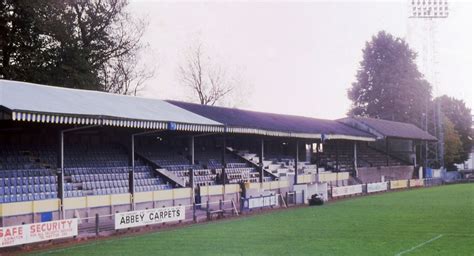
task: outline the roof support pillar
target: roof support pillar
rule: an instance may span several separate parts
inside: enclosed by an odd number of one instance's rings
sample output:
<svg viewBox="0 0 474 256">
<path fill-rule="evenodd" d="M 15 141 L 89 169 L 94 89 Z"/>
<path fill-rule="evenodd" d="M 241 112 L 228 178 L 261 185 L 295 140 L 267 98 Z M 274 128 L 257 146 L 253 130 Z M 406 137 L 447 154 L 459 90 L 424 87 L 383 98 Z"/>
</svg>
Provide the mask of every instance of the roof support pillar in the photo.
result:
<svg viewBox="0 0 474 256">
<path fill-rule="evenodd" d="M 222 146 L 221 161 L 222 167 L 221 178 L 222 184 L 226 184 L 227 179 L 226 176 L 226 157 L 225 159 L 226 151 L 226 137 L 225 133 L 222 137 Z"/>
<path fill-rule="evenodd" d="M 357 141 L 354 141 L 353 147 L 354 151 L 354 170 L 356 178 L 358 176 L 358 172 L 357 167 L 358 169 L 357 156 Z"/>
<path fill-rule="evenodd" d="M 386 159 L 386 166 L 390 166 L 389 165 L 389 140 L 387 136 L 385 139 L 385 143 Z"/>
<path fill-rule="evenodd" d="M 415 140 L 412 140 L 413 145 L 412 145 L 414 154 L 413 163 L 415 167 L 418 165 L 417 152 L 417 144 Z"/>
<path fill-rule="evenodd" d="M 428 166 L 428 141 L 424 141 L 424 168 L 427 168 Z"/>
<path fill-rule="evenodd" d="M 60 199 L 60 203 L 61 207 L 60 206 L 61 212 L 60 217 L 61 219 L 65 219 L 64 198 L 65 198 L 64 191 L 64 133 L 62 130 L 60 133 L 59 154 L 58 161 L 58 165 L 60 168 L 60 172 L 58 172 L 58 194 Z"/>
<path fill-rule="evenodd" d="M 320 157 L 319 151 L 320 145 L 319 141 L 316 145 L 316 164 L 317 170 L 316 168 L 316 173 L 319 174 L 319 171 Z"/>
<path fill-rule="evenodd" d="M 131 196 L 131 210 L 135 210 L 135 196 L 134 198 L 135 190 L 135 181 L 134 177 L 135 169 L 135 137 L 142 135 L 146 135 L 158 133 L 164 131 L 162 130 L 154 130 L 152 131 L 148 131 L 137 133 L 131 135 L 131 163 L 132 167 L 129 170 L 128 180 L 129 184 L 129 192 Z"/>
<path fill-rule="evenodd" d="M 264 166 L 263 162 L 264 156 L 264 140 L 265 139 L 261 138 L 260 147 L 259 161 L 260 173 L 260 183 L 263 183 L 264 179 Z"/>
<path fill-rule="evenodd" d="M 295 168 L 294 173 L 295 173 L 294 178 L 294 184 L 298 184 L 298 164 L 299 148 L 299 143 L 297 139 L 295 142 L 296 148 L 294 149 L 296 149 L 295 153 L 294 170 Z"/>
<path fill-rule="evenodd" d="M 192 202 L 193 204 L 196 203 L 195 183 L 194 170 L 195 169 L 191 168 L 189 170 L 190 183 L 192 190 L 191 188 L 192 196 Z"/>
<path fill-rule="evenodd" d="M 335 141 L 336 151 L 336 171 L 339 171 L 339 145 L 338 140 Z"/>
<path fill-rule="evenodd" d="M 65 214 L 64 203 L 65 194 L 64 185 L 64 154 L 65 156 L 64 143 L 65 133 L 81 130 L 97 127 L 99 127 L 97 125 L 93 125 L 91 126 L 78 127 L 62 130 L 60 131 L 60 135 L 59 140 L 60 138 L 59 148 L 58 165 L 60 169 L 58 173 L 58 193 L 60 200 L 60 216 L 61 220 L 66 218 Z"/>
<path fill-rule="evenodd" d="M 195 137 L 193 136 L 191 136 L 189 141 L 190 161 L 191 165 L 194 165 L 195 163 Z"/>
<path fill-rule="evenodd" d="M 129 183 L 129 192 L 131 195 L 131 210 L 135 210 L 135 200 L 134 196 L 135 192 L 135 181 L 134 177 L 135 167 L 135 134 L 132 134 L 131 137 L 131 157 L 132 167 L 129 171 L 128 179 Z"/>
</svg>

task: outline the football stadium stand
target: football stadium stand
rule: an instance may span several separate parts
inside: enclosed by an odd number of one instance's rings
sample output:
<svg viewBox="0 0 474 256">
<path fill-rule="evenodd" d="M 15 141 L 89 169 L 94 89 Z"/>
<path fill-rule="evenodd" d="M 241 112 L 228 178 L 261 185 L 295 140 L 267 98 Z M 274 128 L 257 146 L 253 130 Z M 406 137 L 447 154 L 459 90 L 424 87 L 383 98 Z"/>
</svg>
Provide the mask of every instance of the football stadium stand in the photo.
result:
<svg viewBox="0 0 474 256">
<path fill-rule="evenodd" d="M 377 182 L 388 180 L 411 179 L 415 176 L 415 167 L 420 165 L 417 160 L 421 154 L 416 149 L 420 142 L 437 140 L 433 136 L 410 124 L 369 118 L 347 118 L 339 120 L 328 120 L 297 116 L 258 112 L 232 108 L 205 106 L 191 103 L 125 96 L 99 92 L 53 87 L 0 79 L 0 226 L 34 222 L 50 213 L 52 220 L 77 216 L 92 216 L 96 213 L 112 215 L 116 212 L 165 206 L 201 202 L 213 198 L 239 200 L 245 191 L 260 193 L 264 190 L 290 193 L 292 186 L 309 183 L 325 183 L 333 187 L 357 183 Z"/>
</svg>

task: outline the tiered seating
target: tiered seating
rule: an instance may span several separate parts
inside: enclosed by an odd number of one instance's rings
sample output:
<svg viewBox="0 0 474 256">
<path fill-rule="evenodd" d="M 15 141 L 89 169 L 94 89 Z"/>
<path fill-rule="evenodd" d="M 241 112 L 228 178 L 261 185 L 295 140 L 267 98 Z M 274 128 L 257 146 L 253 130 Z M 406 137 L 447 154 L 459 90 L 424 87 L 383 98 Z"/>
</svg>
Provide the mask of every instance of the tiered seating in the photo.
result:
<svg viewBox="0 0 474 256">
<path fill-rule="evenodd" d="M 364 167 L 368 167 L 385 166 L 387 165 L 387 155 L 383 153 L 371 148 L 366 145 L 362 145 L 358 148 L 360 148 L 358 155 L 358 158 L 362 159 L 365 163 Z M 397 166 L 406 165 L 401 161 L 395 158 L 390 156 L 389 159 L 389 166 Z"/>
<path fill-rule="evenodd" d="M 112 144 L 106 144 L 102 145 L 87 146 L 83 145 L 71 145 L 66 147 L 66 152 L 64 158 L 64 163 L 66 167 L 93 167 L 102 166 L 113 167 L 128 166 L 129 164 L 128 156 L 124 150 L 120 146 Z"/>
<path fill-rule="evenodd" d="M 70 177 L 71 182 L 67 183 L 65 187 L 65 193 L 66 197 L 73 197 L 91 195 L 101 195 L 123 193 L 127 193 L 129 190 L 128 177 L 131 167 L 101 167 L 93 168 L 88 167 L 84 168 L 71 168 L 65 169 L 65 175 Z M 135 166 L 135 191 L 139 192 L 166 189 L 170 188 L 169 185 L 164 184 L 160 178 L 152 176 L 152 169 L 148 166 Z"/>
<path fill-rule="evenodd" d="M 339 171 L 351 171 L 353 168 L 353 161 L 354 151 L 352 143 L 339 143 L 337 150 L 335 144 L 326 144 L 324 147 L 324 152 L 320 152 L 320 165 L 324 167 L 329 170 L 336 170 L 336 152 L 338 155 Z M 372 148 L 365 144 L 362 143 L 358 145 L 357 151 L 358 161 L 358 167 L 368 167 L 387 166 L 386 158 L 387 160 L 387 155 Z M 395 166 L 406 165 L 399 160 L 393 157 L 389 156 L 389 166 Z"/>
<path fill-rule="evenodd" d="M 251 167 L 240 158 L 233 154 L 227 152 L 225 156 L 226 164 L 225 170 L 228 182 L 232 184 L 240 183 L 245 182 L 258 182 L 259 180 L 260 173 L 257 172 L 256 169 Z M 209 169 L 215 170 L 215 173 L 220 175 L 222 171 L 222 161 L 221 163 L 222 151 L 220 150 L 204 150 L 196 152 L 195 157 L 197 161 L 201 164 L 205 166 Z"/>
<path fill-rule="evenodd" d="M 185 157 L 176 152 L 171 149 L 153 149 L 149 147 L 139 149 L 139 154 L 158 165 L 159 167 L 173 172 L 179 177 L 189 186 L 189 169 L 193 169 L 195 174 L 195 185 L 213 185 L 217 183 L 216 179 L 217 175 L 221 173 L 222 168 L 221 157 L 222 152 L 218 149 L 210 150 L 197 150 L 195 153 L 195 160 L 196 164 L 191 165 L 189 160 Z M 232 154 L 228 153 L 226 155 L 226 166 L 227 179 L 230 183 L 251 182 L 258 182 L 259 173 L 253 168 L 249 168 L 247 164 L 238 157 Z"/>
<path fill-rule="evenodd" d="M 39 200 L 57 198 L 57 178 L 52 171 L 45 169 L 31 169 L 29 170 L 0 170 L 0 203 L 4 203 Z"/>
<path fill-rule="evenodd" d="M 39 200 L 58 198 L 58 189 L 57 176 L 52 170 L 44 168 L 52 166 L 40 158 L 40 151 L 37 147 L 25 146 L 12 146 L 8 147 L 3 147 L 0 151 L 0 203 L 4 203 Z M 47 155 L 49 150 L 42 154 Z"/>
<path fill-rule="evenodd" d="M 120 146 L 114 145 L 105 145 L 107 146 L 91 147 L 88 148 L 83 146 L 74 147 L 69 150 L 65 156 L 65 182 L 65 197 L 76 197 L 90 195 L 102 195 L 124 193 L 129 192 L 129 186 L 128 181 L 131 168 L 128 164 L 128 157 L 125 151 Z M 154 172 L 152 168 L 138 161 L 135 167 L 135 191 L 138 192 L 158 190 L 170 188 L 169 184 L 164 184 L 161 178 L 153 176 Z"/>
<path fill-rule="evenodd" d="M 170 171 L 185 171 L 191 169 L 202 168 L 198 165 L 191 165 L 189 160 L 183 156 L 177 153 L 170 150 L 165 150 L 149 148 L 145 148 L 147 149 L 142 149 L 138 151 L 142 156 L 153 162 L 159 166 L 159 167 L 164 168 Z"/>
<path fill-rule="evenodd" d="M 210 169 L 193 169 L 194 173 L 195 185 L 199 186 L 214 185 L 216 184 L 216 173 L 214 172 Z M 174 171 L 176 175 L 184 180 L 187 186 L 191 186 L 190 183 L 189 171 L 185 170 Z"/>
<path fill-rule="evenodd" d="M 0 150 L 0 170 L 12 170 L 35 169 L 48 168 L 54 166 L 55 160 L 55 153 L 49 147 L 19 146 L 4 148 Z"/>
<path fill-rule="evenodd" d="M 319 154 L 319 162 L 320 166 L 324 167 L 328 170 L 336 170 L 338 167 L 338 171 L 352 171 L 353 169 L 354 157 L 353 159 L 354 151 L 353 146 L 349 144 L 340 143 L 336 150 L 336 146 L 332 144 L 328 144 L 324 146 L 324 151 Z M 362 163 L 362 159 L 359 163 L 359 167 Z"/>
<path fill-rule="evenodd" d="M 275 175 L 279 177 L 282 176 L 286 176 L 290 173 L 294 174 L 294 156 L 290 156 L 276 153 L 267 152 L 264 156 L 264 168 Z M 300 161 L 300 165 L 302 164 Z"/>
<path fill-rule="evenodd" d="M 202 150 L 195 152 L 195 160 L 200 164 L 210 169 L 222 169 L 222 150 Z M 227 152 L 225 155 L 226 164 L 228 168 L 241 167 L 246 167 L 249 166 L 238 157 L 233 154 Z"/>
<path fill-rule="evenodd" d="M 226 173 L 230 183 L 252 182 L 259 182 L 259 178 L 260 174 L 254 169 L 256 168 L 248 167 L 237 167 L 235 168 L 226 168 Z"/>
</svg>

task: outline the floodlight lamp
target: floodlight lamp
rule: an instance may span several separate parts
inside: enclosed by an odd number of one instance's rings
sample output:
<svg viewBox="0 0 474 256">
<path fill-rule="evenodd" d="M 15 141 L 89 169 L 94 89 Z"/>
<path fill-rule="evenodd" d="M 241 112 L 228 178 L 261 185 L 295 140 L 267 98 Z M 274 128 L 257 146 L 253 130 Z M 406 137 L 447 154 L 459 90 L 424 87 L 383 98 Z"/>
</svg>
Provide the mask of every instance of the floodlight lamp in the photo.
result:
<svg viewBox="0 0 474 256">
<path fill-rule="evenodd" d="M 411 18 L 447 18 L 448 14 L 449 14 L 448 9 L 448 5 L 447 1 L 439 0 L 410 0 L 411 11 Z"/>
</svg>

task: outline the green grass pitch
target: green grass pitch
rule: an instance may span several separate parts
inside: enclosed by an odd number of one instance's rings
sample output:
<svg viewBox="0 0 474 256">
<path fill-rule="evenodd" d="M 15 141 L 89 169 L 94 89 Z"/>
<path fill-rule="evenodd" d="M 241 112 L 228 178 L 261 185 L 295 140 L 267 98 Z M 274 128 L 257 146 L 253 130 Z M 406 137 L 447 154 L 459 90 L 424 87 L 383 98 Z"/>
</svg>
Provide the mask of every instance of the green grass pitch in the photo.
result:
<svg viewBox="0 0 474 256">
<path fill-rule="evenodd" d="M 474 255 L 474 184 L 461 184 L 374 195 L 336 202 L 319 207 L 308 207 L 293 209 L 237 219 L 196 225 L 178 229 L 131 237 L 119 238 L 84 244 L 64 249 L 48 251 L 40 254 L 49 255 L 173 255 L 398 255 Z"/>
</svg>

